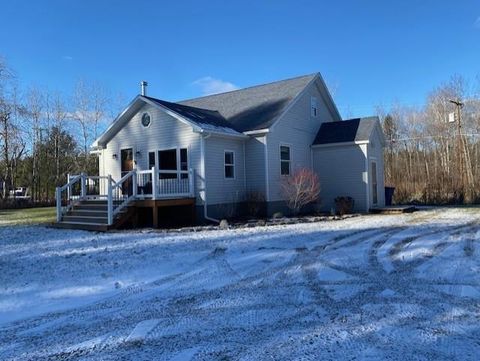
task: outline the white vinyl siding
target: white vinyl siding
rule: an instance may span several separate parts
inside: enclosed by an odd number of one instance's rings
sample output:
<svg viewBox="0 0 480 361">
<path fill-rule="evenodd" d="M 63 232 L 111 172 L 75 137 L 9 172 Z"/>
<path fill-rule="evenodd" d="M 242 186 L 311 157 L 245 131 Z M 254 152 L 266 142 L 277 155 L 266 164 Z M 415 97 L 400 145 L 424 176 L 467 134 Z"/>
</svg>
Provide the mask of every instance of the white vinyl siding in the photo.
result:
<svg viewBox="0 0 480 361">
<path fill-rule="evenodd" d="M 156 107 L 147 104 L 142 107 L 118 133 L 107 143 L 106 148 L 102 152 L 102 164 L 101 175 L 106 175 L 111 174 L 114 180 L 120 180 L 120 149 L 132 147 L 134 150 L 134 167 L 139 170 L 147 170 L 151 165 L 149 153 L 164 149 L 169 149 L 186 148 L 188 151 L 188 157 L 189 167 L 194 169 L 195 177 L 195 192 L 197 195 L 197 203 L 202 205 L 202 201 L 198 196 L 199 191 L 203 189 L 203 180 L 200 176 L 200 135 L 194 132 L 191 127 L 170 116 Z M 147 111 L 151 117 L 151 122 L 148 127 L 144 127 L 141 122 L 141 117 Z M 112 154 L 118 154 L 117 160 L 112 158 Z"/>
<path fill-rule="evenodd" d="M 315 172 L 319 175 L 321 192 L 320 194 L 321 206 L 323 210 L 328 211 L 335 206 L 334 199 L 338 196 L 349 196 L 353 198 L 355 202 L 355 210 L 363 212 L 367 211 L 367 186 L 366 157 L 366 145 L 346 145 L 342 146 L 334 146 L 313 148 L 313 163 Z"/>
<path fill-rule="evenodd" d="M 317 117 L 318 111 L 318 102 L 316 97 L 312 96 L 311 99 L 311 116 L 313 117 Z"/>
<path fill-rule="evenodd" d="M 368 152 L 369 162 L 371 163 L 372 161 L 376 162 L 377 174 L 377 188 L 378 202 L 376 206 L 381 207 L 385 206 L 385 198 L 384 167 L 384 149 L 381 143 L 380 136 L 377 129 L 375 129 L 371 137 L 371 142 L 368 146 Z M 373 205 L 373 195 L 369 194 L 370 201 Z"/>
<path fill-rule="evenodd" d="M 321 123 L 325 122 L 332 121 L 333 117 L 325 104 L 316 84 L 312 83 L 298 100 L 278 121 L 267 135 L 267 151 L 268 157 L 267 168 L 268 178 L 267 182 L 269 191 L 267 198 L 270 201 L 278 201 L 283 200 L 280 185 L 281 181 L 280 144 L 289 144 L 291 151 L 291 171 L 292 175 L 299 168 L 312 168 L 311 146 L 320 127 Z M 318 102 L 317 117 L 311 118 L 311 97 L 317 98 Z"/>
<path fill-rule="evenodd" d="M 250 191 L 260 192 L 266 196 L 266 177 L 265 154 L 265 138 L 264 136 L 249 138 L 245 143 L 245 152 L 246 174 L 246 179 L 247 189 Z"/>
<path fill-rule="evenodd" d="M 205 175 L 207 183 L 207 202 L 209 205 L 229 203 L 237 203 L 244 200 L 246 184 L 245 183 L 245 178 L 243 150 L 244 149 L 243 140 L 234 139 L 214 136 L 209 136 L 205 141 Z M 225 154 L 225 150 L 229 150 L 234 152 L 235 172 L 235 179 L 225 179 L 225 164 L 224 160 Z"/>
</svg>

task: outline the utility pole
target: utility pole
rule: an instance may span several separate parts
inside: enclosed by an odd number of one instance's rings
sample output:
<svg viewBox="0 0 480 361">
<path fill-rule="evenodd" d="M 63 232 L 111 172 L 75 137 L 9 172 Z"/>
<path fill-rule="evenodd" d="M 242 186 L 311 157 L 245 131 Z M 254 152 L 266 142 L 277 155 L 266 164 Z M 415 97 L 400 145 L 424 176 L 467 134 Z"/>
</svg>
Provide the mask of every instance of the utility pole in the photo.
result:
<svg viewBox="0 0 480 361">
<path fill-rule="evenodd" d="M 459 100 L 457 100 L 449 99 L 449 102 L 454 104 L 456 107 L 458 119 L 458 124 L 457 122 L 458 127 L 458 131 L 459 137 L 461 134 L 461 108 L 463 108 L 464 104 L 464 103 Z"/>
<path fill-rule="evenodd" d="M 467 189 L 465 180 L 465 176 L 466 176 L 469 187 L 473 187 L 473 174 L 471 174 L 471 170 L 469 162 L 469 157 L 467 147 L 461 131 L 462 127 L 461 116 L 461 110 L 465 104 L 459 100 L 448 99 L 450 100 L 448 101 L 456 106 L 457 118 L 458 141 L 457 143 L 458 153 L 457 157 L 459 164 L 459 170 L 461 174 L 461 184 L 465 197 L 465 192 Z M 463 151 L 463 157 L 461 156 Z"/>
</svg>

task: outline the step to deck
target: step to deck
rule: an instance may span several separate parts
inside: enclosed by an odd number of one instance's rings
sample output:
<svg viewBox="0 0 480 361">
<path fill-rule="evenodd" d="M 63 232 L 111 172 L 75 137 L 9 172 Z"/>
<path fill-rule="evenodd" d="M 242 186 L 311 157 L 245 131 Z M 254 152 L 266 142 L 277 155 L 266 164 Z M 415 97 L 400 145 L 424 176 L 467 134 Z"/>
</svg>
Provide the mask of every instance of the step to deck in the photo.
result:
<svg viewBox="0 0 480 361">
<path fill-rule="evenodd" d="M 108 216 L 98 217 L 100 216 L 80 216 L 72 215 L 66 214 L 68 215 L 63 216 L 62 221 L 69 222 L 79 223 L 98 224 L 108 224 Z"/>
<path fill-rule="evenodd" d="M 68 215 L 82 217 L 86 216 L 87 217 L 108 217 L 108 211 L 106 210 L 97 210 L 99 209 L 91 210 L 83 209 L 75 208 L 77 209 L 72 209 L 68 214 Z"/>
<path fill-rule="evenodd" d="M 376 214 L 394 214 L 411 213 L 416 211 L 417 210 L 415 206 L 387 206 L 383 207 L 378 207 L 370 208 L 369 212 Z"/>
<path fill-rule="evenodd" d="M 62 221 L 52 224 L 52 227 L 56 228 L 69 229 L 75 229 L 91 231 L 96 231 L 105 232 L 109 230 L 109 226 L 107 224 L 95 223 L 68 222 Z"/>
</svg>

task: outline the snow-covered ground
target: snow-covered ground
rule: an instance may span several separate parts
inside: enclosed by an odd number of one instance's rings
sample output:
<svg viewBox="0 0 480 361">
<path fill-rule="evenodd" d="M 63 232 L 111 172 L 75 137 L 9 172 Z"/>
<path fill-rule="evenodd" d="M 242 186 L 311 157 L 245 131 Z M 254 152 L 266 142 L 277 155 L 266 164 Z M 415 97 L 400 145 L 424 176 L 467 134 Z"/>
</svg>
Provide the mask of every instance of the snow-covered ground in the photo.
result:
<svg viewBox="0 0 480 361">
<path fill-rule="evenodd" d="M 7 360 L 91 360 L 379 360 L 478 360 L 480 356 L 480 209 L 451 209 L 427 209 L 413 214 L 384 216 L 362 216 L 344 220 L 294 225 L 185 233 L 167 233 L 152 231 L 123 232 L 103 234 L 30 226 L 0 227 L 0 360 Z"/>
</svg>

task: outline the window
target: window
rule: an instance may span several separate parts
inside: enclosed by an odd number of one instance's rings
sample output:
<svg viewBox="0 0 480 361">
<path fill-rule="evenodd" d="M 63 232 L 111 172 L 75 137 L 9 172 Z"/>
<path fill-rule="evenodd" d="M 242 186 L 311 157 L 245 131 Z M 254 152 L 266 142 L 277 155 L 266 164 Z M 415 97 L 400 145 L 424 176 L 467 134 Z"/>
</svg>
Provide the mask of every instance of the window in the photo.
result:
<svg viewBox="0 0 480 361">
<path fill-rule="evenodd" d="M 317 99 L 316 97 L 311 97 L 311 115 L 312 117 L 316 117 L 318 112 Z"/>
<path fill-rule="evenodd" d="M 150 115 L 147 113 L 143 113 L 141 120 L 141 122 L 144 127 L 148 127 L 150 125 L 151 121 Z"/>
<path fill-rule="evenodd" d="M 225 174 L 225 178 L 232 179 L 235 177 L 234 164 L 234 152 L 232 151 L 225 151 L 224 156 L 224 164 Z"/>
<path fill-rule="evenodd" d="M 160 175 L 160 179 L 172 179 L 177 178 L 177 149 L 170 149 L 168 150 L 158 151 L 158 159 Z"/>
<path fill-rule="evenodd" d="M 172 149 L 158 151 L 158 160 L 159 178 L 162 179 L 188 179 L 188 155 L 187 148 L 176 148 Z M 154 160 L 155 153 L 151 152 L 149 155 L 149 161 L 150 169 L 155 163 L 155 158 Z"/>
<path fill-rule="evenodd" d="M 290 167 L 291 160 L 290 151 L 290 147 L 288 146 L 283 145 L 281 146 L 280 147 L 280 157 L 281 175 L 286 175 L 286 176 L 290 175 L 291 165 Z"/>
</svg>

